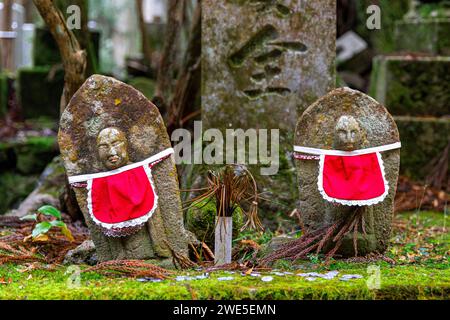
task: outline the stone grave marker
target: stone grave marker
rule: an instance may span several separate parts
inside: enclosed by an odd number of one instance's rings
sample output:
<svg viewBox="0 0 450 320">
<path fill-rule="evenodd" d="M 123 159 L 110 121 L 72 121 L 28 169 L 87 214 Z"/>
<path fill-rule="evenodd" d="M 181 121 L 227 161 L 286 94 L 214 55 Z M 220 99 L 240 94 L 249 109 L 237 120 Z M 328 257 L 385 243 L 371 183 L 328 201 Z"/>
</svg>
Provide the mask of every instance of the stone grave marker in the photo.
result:
<svg viewBox="0 0 450 320">
<path fill-rule="evenodd" d="M 290 150 L 296 118 L 310 104 L 335 86 L 336 0 L 301 1 L 295 0 L 280 1 L 252 0 L 204 0 L 202 4 L 202 120 L 204 129 L 213 128 L 220 129 L 224 134 L 226 129 L 269 129 L 280 129 L 279 172 L 266 179 L 261 179 L 259 170 L 252 170 L 262 189 L 269 192 L 274 199 L 273 203 L 277 208 L 277 203 L 284 201 L 285 205 L 277 209 L 286 211 L 288 207 L 294 208 L 296 193 L 292 187 L 295 183 L 293 164 L 287 154 Z M 268 150 L 272 143 L 279 143 L 272 140 L 269 132 Z M 263 162 L 259 156 L 258 166 L 268 167 Z M 245 162 L 249 165 L 248 156 Z"/>
<path fill-rule="evenodd" d="M 100 261 L 119 259 L 152 259 L 165 261 L 170 265 L 172 260 L 171 249 L 187 257 L 189 237 L 183 225 L 183 216 L 176 169 L 169 139 L 163 120 L 157 108 L 135 89 L 115 79 L 94 74 L 83 85 L 74 96 L 61 116 L 58 139 L 62 156 L 66 170 L 96 247 L 98 257 Z"/>
<path fill-rule="evenodd" d="M 306 230 L 315 230 L 334 223 L 340 219 L 351 214 L 357 210 L 363 210 L 364 229 L 367 234 L 358 233 L 357 241 L 358 255 L 364 255 L 371 252 L 383 252 L 388 245 L 394 208 L 394 201 L 400 164 L 399 135 L 395 122 L 384 106 L 365 94 L 348 88 L 340 88 L 332 91 L 310 106 L 299 119 L 296 127 L 295 140 L 296 160 L 300 197 L 300 215 Z M 379 165 L 362 169 L 359 161 L 356 166 L 344 162 L 336 177 L 324 171 L 324 163 L 320 151 L 326 154 L 332 152 L 363 150 L 368 151 L 368 148 L 378 148 L 377 155 Z M 329 194 L 331 189 L 340 176 L 356 177 L 352 184 L 346 187 L 344 191 L 355 190 L 360 193 L 342 200 L 338 200 Z M 339 253 L 348 256 L 354 255 L 352 233 L 343 240 Z M 373 185 L 379 181 L 383 190 L 378 194 L 373 189 Z M 377 169 L 379 174 L 368 178 Z M 325 184 L 331 185 L 327 191 Z M 333 190 L 338 193 L 344 190 Z M 374 191 L 371 196 L 365 195 Z"/>
</svg>

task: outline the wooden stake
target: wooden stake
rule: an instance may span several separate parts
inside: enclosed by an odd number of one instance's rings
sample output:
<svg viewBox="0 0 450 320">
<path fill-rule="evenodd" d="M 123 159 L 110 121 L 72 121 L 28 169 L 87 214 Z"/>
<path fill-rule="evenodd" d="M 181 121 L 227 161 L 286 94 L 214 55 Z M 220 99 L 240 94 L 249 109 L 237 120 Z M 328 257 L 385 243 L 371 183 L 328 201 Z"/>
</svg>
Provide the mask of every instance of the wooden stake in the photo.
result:
<svg viewBox="0 0 450 320">
<path fill-rule="evenodd" d="M 215 265 L 220 265 L 227 264 L 231 263 L 232 239 L 232 217 L 217 217 L 215 232 Z"/>
</svg>

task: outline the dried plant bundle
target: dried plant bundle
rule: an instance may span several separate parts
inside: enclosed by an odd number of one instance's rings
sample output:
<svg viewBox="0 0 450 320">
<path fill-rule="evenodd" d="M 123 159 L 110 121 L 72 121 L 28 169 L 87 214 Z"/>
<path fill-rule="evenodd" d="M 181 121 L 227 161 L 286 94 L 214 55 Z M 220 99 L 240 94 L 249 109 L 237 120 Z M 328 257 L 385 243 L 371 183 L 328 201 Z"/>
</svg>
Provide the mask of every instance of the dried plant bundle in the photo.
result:
<svg viewBox="0 0 450 320">
<path fill-rule="evenodd" d="M 208 171 L 207 178 L 208 187 L 199 190 L 205 190 L 204 193 L 190 200 L 190 204 L 188 208 L 205 200 L 209 201 L 214 200 L 216 205 L 217 213 L 217 217 L 231 217 L 235 212 L 240 207 L 246 219 L 241 231 L 249 228 L 257 230 L 262 230 L 264 229 L 258 215 L 258 195 L 256 182 L 250 171 L 244 165 L 228 165 L 218 172 L 212 171 Z"/>
<path fill-rule="evenodd" d="M 345 237 L 352 232 L 353 238 L 353 246 L 356 258 L 358 254 L 357 243 L 358 232 L 362 232 L 365 237 L 366 234 L 364 216 L 364 210 L 357 208 L 351 215 L 338 221 L 331 225 L 306 233 L 299 238 L 282 245 L 275 251 L 259 260 L 259 265 L 264 265 L 280 259 L 295 260 L 305 258 L 314 251 L 317 255 L 321 252 L 325 253 L 326 262 L 329 262 L 340 248 Z"/>
</svg>

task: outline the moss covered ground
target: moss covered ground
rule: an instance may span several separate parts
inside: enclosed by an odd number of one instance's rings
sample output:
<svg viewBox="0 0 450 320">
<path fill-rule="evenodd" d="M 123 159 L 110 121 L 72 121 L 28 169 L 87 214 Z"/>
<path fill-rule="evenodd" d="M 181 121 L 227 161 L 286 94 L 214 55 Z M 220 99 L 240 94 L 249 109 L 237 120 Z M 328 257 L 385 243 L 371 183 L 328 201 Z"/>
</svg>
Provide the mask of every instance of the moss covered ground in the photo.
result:
<svg viewBox="0 0 450 320">
<path fill-rule="evenodd" d="M 328 266 L 321 263 L 317 258 L 292 264 L 278 263 L 278 272 L 287 271 L 293 274 L 277 275 L 263 272 L 261 276 L 270 276 L 274 279 L 269 282 L 262 281 L 262 277 L 244 276 L 238 272 L 232 273 L 225 271 L 211 272 L 208 279 L 180 281 L 174 279 L 180 275 L 201 275 L 202 271 L 187 270 L 179 271 L 169 279 L 159 282 L 142 282 L 137 279 L 117 278 L 107 278 L 95 273 L 81 273 L 78 286 L 74 270 L 64 266 L 57 267 L 55 271 L 36 270 L 28 271 L 25 266 L 9 265 L 0 266 L 0 299 L 450 299 L 450 235 L 448 231 L 448 217 L 442 213 L 420 212 L 400 214 L 396 218 L 392 243 L 386 255 L 396 263 L 389 263 L 383 260 L 368 262 L 334 261 Z M 296 274 L 312 271 L 324 273 L 330 270 L 338 270 L 340 275 L 330 280 L 318 278 L 312 282 Z M 345 274 L 359 274 L 362 278 L 343 281 L 339 278 Z M 219 281 L 220 277 L 233 277 L 232 281 Z"/>
</svg>

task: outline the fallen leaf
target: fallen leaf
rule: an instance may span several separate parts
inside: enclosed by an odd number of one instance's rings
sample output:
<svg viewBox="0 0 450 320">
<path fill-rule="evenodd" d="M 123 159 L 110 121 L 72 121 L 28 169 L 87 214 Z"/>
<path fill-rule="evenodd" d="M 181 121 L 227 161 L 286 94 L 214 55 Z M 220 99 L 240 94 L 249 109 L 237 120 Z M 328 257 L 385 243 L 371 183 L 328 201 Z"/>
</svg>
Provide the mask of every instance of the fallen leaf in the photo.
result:
<svg viewBox="0 0 450 320">
<path fill-rule="evenodd" d="M 253 268 L 248 269 L 245 273 L 245 275 L 249 275 L 253 272 Z"/>
<path fill-rule="evenodd" d="M 33 239 L 32 241 L 35 242 L 48 242 L 49 240 L 49 236 L 45 234 L 40 234 L 34 238 Z"/>
</svg>

